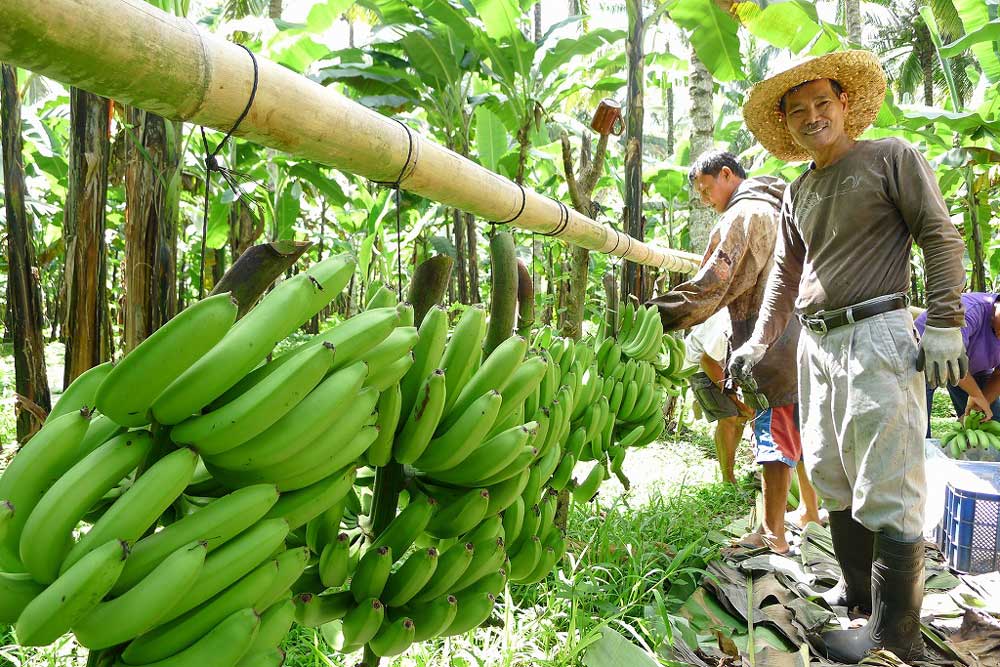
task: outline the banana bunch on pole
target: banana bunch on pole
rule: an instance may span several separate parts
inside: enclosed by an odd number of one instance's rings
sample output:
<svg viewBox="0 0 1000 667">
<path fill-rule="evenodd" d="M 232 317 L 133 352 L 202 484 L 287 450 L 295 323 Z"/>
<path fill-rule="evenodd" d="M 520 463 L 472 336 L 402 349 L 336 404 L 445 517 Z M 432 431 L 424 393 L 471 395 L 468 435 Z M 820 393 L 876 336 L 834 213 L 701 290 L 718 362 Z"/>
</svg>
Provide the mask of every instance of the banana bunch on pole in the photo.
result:
<svg viewBox="0 0 1000 667">
<path fill-rule="evenodd" d="M 45 646 L 70 631 L 85 648 L 111 652 L 118 665 L 253 667 L 282 664 L 281 642 L 294 622 L 317 629 L 332 649 L 347 653 L 364 647 L 377 656 L 399 655 L 415 642 L 468 632 L 488 619 L 509 585 L 543 581 L 560 560 L 567 546 L 555 520 L 558 491 L 572 486 L 577 500 L 589 501 L 610 470 L 619 470 L 627 448 L 645 445 L 661 433 L 665 384 L 677 349 L 648 316 L 636 317 L 632 336 L 575 342 L 543 329 L 529 341 L 515 334 L 484 354 L 488 320 L 482 307 L 468 307 L 451 326 L 445 309 L 433 307 L 415 327 L 413 309 L 386 287 L 370 286 L 366 310 L 270 358 L 274 347 L 330 303 L 348 283 L 355 267 L 348 256 L 335 256 L 279 284 L 239 321 L 229 295 L 209 296 L 178 315 L 116 364 L 103 364 L 83 374 L 65 391 L 42 429 L 15 457 L 0 479 L 0 622 L 14 623 L 19 644 Z M 376 535 L 373 530 L 374 472 L 393 465 L 402 470 L 402 491 L 391 522 Z M 581 483 L 571 481 L 579 461 L 599 462 Z"/>
</svg>

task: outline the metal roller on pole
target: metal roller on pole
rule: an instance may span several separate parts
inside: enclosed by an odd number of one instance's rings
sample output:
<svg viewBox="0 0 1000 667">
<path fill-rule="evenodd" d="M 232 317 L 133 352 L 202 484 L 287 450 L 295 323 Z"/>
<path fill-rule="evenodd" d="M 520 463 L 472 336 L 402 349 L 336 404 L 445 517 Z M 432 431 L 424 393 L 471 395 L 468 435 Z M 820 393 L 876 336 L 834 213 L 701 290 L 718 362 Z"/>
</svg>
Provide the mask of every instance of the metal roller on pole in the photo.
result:
<svg viewBox="0 0 1000 667">
<path fill-rule="evenodd" d="M 236 136 L 378 182 L 398 183 L 403 190 L 469 212 L 482 219 L 558 238 L 566 242 L 669 271 L 691 273 L 697 270 L 701 256 L 644 243 L 595 221 L 554 200 L 523 187 L 423 137 L 392 118 L 386 117 L 265 58 L 257 58 L 260 79 L 253 103 Z M 141 0 L 1 0 L 0 5 L 0 60 L 63 82 L 167 117 L 227 132 L 246 107 L 254 81 L 254 62 L 243 48 L 198 29 L 192 22 L 166 13 Z"/>
</svg>

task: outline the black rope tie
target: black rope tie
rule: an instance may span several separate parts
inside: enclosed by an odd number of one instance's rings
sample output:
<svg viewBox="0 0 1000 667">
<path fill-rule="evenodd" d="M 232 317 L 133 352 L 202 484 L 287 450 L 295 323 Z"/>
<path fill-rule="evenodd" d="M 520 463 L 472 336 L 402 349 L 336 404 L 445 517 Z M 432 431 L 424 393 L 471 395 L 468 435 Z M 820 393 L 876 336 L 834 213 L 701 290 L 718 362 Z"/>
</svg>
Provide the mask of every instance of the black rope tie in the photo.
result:
<svg viewBox="0 0 1000 667">
<path fill-rule="evenodd" d="M 207 232 L 210 204 L 211 176 L 212 172 L 218 172 L 230 187 L 238 199 L 260 214 L 262 213 L 259 203 L 242 190 L 239 183 L 251 181 L 250 177 L 224 167 L 219 164 L 218 157 L 222 149 L 230 138 L 237 130 L 250 111 L 258 88 L 259 78 L 259 70 L 256 58 L 252 51 L 244 45 L 236 45 L 246 51 L 250 57 L 253 65 L 253 83 L 247 104 L 231 128 L 213 151 L 209 149 L 208 142 L 204 127 L 200 127 L 205 153 L 205 164 L 206 174 L 201 249 L 201 262 L 199 278 L 199 299 L 204 297 L 204 279 Z"/>
<path fill-rule="evenodd" d="M 526 205 L 526 192 L 523 186 L 524 185 L 516 184 L 519 188 L 521 192 L 521 204 L 519 210 L 514 216 L 507 220 L 501 221 L 491 221 L 491 225 L 500 225 L 509 224 L 517 220 L 524 212 Z"/>
<path fill-rule="evenodd" d="M 546 232 L 539 232 L 541 235 L 553 237 L 561 235 L 565 230 L 569 223 L 570 219 L 570 213 L 568 207 L 562 202 L 553 200 L 558 206 L 560 210 L 560 215 L 559 220 L 553 230 Z"/>
<path fill-rule="evenodd" d="M 409 127 L 397 118 L 393 118 L 406 132 L 408 143 L 407 155 L 396 181 L 372 181 L 379 186 L 390 187 L 394 189 L 394 193 L 396 213 L 396 240 L 397 262 L 397 298 L 402 303 L 402 265 L 401 254 L 402 250 L 401 235 L 401 182 L 410 169 L 414 151 L 414 144 L 413 135 Z"/>
</svg>

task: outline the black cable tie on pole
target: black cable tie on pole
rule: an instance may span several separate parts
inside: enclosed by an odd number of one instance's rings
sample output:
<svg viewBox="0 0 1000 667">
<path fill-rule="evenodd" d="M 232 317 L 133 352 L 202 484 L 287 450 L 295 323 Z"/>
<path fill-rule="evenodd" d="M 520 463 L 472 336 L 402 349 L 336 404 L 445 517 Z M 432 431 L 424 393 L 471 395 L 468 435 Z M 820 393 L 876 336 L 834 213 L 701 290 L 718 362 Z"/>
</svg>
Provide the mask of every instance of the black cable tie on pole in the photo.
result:
<svg viewBox="0 0 1000 667">
<path fill-rule="evenodd" d="M 568 208 L 562 201 L 552 200 L 559 206 L 560 212 L 560 218 L 554 229 L 548 232 L 539 232 L 541 235 L 553 237 L 561 235 L 565 230 L 569 223 L 570 217 L 570 213 Z"/>
<path fill-rule="evenodd" d="M 398 301 L 402 302 L 402 272 L 401 249 L 401 182 L 410 168 L 414 152 L 414 144 L 412 131 L 406 124 L 397 118 L 391 118 L 403 128 L 406 133 L 408 141 L 407 155 L 396 181 L 372 181 L 376 186 L 390 187 L 395 190 L 396 224 L 397 276 L 397 295 Z"/>
<path fill-rule="evenodd" d="M 510 219 L 502 221 L 491 221 L 491 224 L 496 225 L 500 225 L 509 224 L 517 220 L 523 213 L 526 206 L 526 192 L 523 186 L 524 185 L 516 184 L 520 189 L 522 195 L 522 199 L 520 207 L 517 213 Z"/>
<path fill-rule="evenodd" d="M 236 182 L 236 177 L 244 177 L 219 165 L 218 156 L 222 149 L 247 116 L 255 99 L 259 82 L 259 68 L 255 55 L 249 48 L 242 44 L 237 44 L 247 52 L 251 59 L 253 67 L 253 84 L 248 100 L 243 110 L 227 133 L 214 150 L 209 150 L 208 142 L 204 127 L 200 127 L 205 153 L 205 167 L 206 171 L 201 250 L 201 263 L 199 277 L 199 299 L 204 297 L 204 277 L 207 230 L 210 202 L 211 175 L 213 171 L 220 173 L 240 200 L 244 202 L 243 193 Z"/>
</svg>

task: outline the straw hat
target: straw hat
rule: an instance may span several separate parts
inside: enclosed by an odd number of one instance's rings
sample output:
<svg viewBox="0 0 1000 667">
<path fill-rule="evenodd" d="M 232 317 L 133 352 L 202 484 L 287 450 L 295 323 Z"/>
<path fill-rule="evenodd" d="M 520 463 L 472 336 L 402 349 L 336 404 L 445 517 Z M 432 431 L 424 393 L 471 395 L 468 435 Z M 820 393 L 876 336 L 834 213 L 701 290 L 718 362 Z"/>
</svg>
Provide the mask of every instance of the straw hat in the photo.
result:
<svg viewBox="0 0 1000 667">
<path fill-rule="evenodd" d="M 808 153 L 793 140 L 780 113 L 780 100 L 789 89 L 806 82 L 825 78 L 838 80 L 850 100 L 845 120 L 845 133 L 854 139 L 874 122 L 883 102 L 887 85 L 884 71 L 873 53 L 865 50 L 851 50 L 833 53 L 807 60 L 757 83 L 751 90 L 743 109 L 743 115 L 747 126 L 757 139 L 771 153 L 782 160 L 799 161 L 810 159 Z"/>
</svg>

